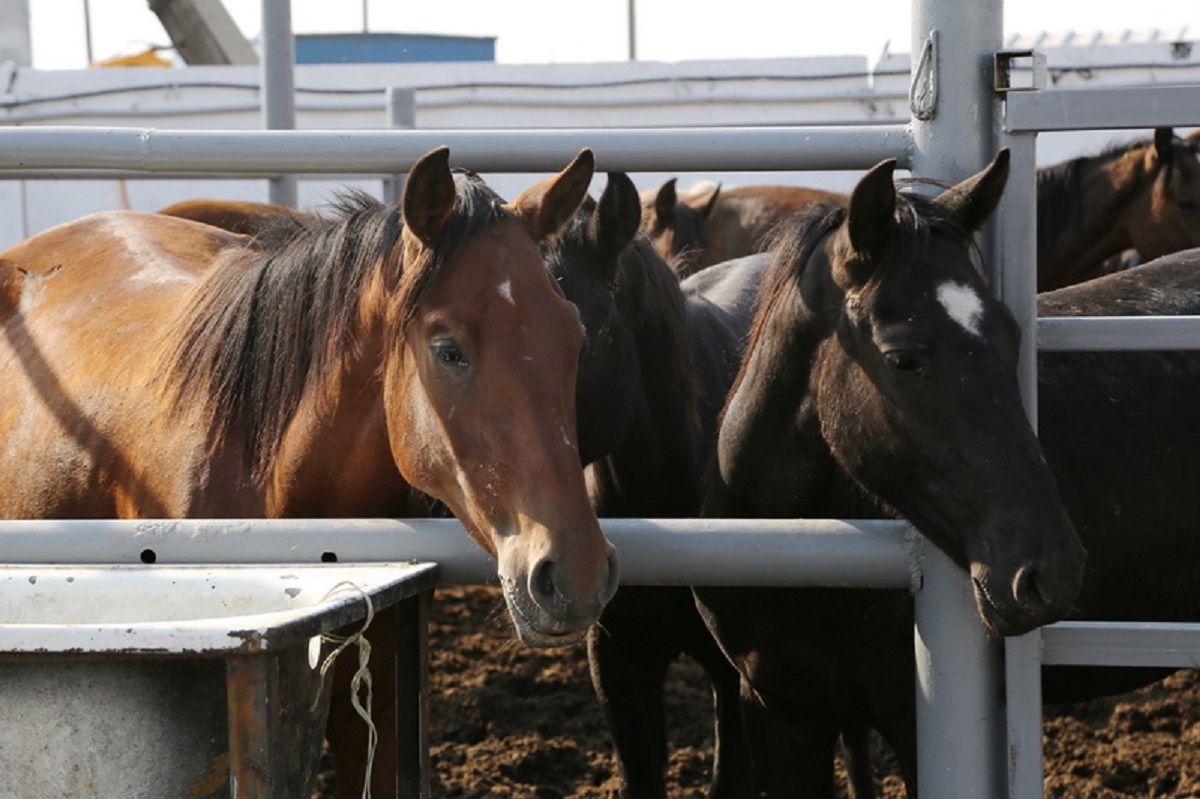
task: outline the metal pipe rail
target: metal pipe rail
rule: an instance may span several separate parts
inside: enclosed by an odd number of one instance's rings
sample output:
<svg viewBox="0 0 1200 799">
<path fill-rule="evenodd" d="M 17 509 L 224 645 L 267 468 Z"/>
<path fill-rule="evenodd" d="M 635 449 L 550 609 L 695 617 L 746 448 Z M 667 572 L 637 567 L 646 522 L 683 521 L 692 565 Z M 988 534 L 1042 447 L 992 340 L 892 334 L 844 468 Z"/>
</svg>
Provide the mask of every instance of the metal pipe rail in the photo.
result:
<svg viewBox="0 0 1200 799">
<path fill-rule="evenodd" d="M 446 585 L 481 585 L 495 582 L 496 563 L 470 539 L 456 519 L 185 519 L 181 520 L 62 520 L 0 521 L 0 547 L 6 563 L 136 564 L 242 563 L 387 562 L 406 560 L 438 562 L 440 583 Z M 602 528 L 621 553 L 621 584 L 765 586 L 818 585 L 822 586 L 911 588 L 918 582 L 922 551 L 917 534 L 901 522 L 890 520 L 815 520 L 603 519 Z"/>
<path fill-rule="evenodd" d="M 275 172 L 388 174 L 409 168 L 421 155 L 441 145 L 449 145 L 454 162 L 482 172 L 533 172 L 561 170 L 584 146 L 596 151 L 601 169 L 631 171 L 739 171 L 864 169 L 892 156 L 907 169 L 913 142 L 907 125 L 874 126 L 796 126 L 765 128 L 558 129 L 290 131 L 167 130 L 103 127 L 0 127 L 0 179 L 5 169 L 119 169 L 149 172 L 250 173 Z"/>
<path fill-rule="evenodd" d="M 1008 796 L 1012 799 L 1030 799 L 1043 796 L 1044 786 L 1041 668 L 1048 665 L 1200 668 L 1200 625 L 1192 623 L 1096 622 L 1059 622 L 1006 641 L 1006 665 L 1009 767 Z"/>
<path fill-rule="evenodd" d="M 1037 346 L 1039 351 L 1195 350 L 1200 348 L 1200 316 L 1158 317 L 1042 317 L 1037 320 Z"/>
<path fill-rule="evenodd" d="M 1085 130 L 1128 129 L 1163 126 L 1188 127 L 1200 125 L 1200 86 L 1183 85 L 1127 88 L 1015 91 L 1005 94 L 1004 130 L 1009 133 L 1031 133 Z"/>
</svg>

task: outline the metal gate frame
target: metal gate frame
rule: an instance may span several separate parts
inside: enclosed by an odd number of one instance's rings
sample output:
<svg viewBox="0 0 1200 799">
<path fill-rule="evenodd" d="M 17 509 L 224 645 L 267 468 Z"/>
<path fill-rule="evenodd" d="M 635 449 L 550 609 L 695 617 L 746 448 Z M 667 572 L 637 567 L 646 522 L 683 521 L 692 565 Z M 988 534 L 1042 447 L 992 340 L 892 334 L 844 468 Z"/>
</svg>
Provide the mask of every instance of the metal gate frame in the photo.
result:
<svg viewBox="0 0 1200 799">
<path fill-rule="evenodd" d="M 982 167 L 1000 143 L 1014 149 L 1010 182 L 986 249 L 1000 296 L 1012 307 L 1025 334 L 1021 372 L 1027 407 L 1035 420 L 1036 348 L 1200 346 L 1200 319 L 1105 319 L 1037 320 L 1034 304 L 1034 145 L 1039 131 L 1200 125 L 1200 87 L 1100 90 L 995 92 L 993 60 L 1002 43 L 1002 0 L 913 0 L 913 120 L 903 126 L 560 130 L 234 131 L 164 131 L 130 128 L 31 127 L 0 129 L 0 170 L 117 169 L 139 172 L 396 174 L 434 146 L 449 144 L 456 161 L 482 172 L 533 172 L 557 170 L 585 145 L 594 148 L 603 170 L 670 171 L 865 169 L 889 156 L 919 175 L 958 181 Z M 1200 663 L 1200 626 L 1055 624 L 1001 646 L 983 631 L 963 572 L 900 522 L 684 520 L 603 520 L 604 529 L 621 550 L 626 583 L 912 587 L 915 605 L 914 645 L 918 662 L 918 739 L 922 797 L 1033 797 L 1042 795 L 1040 664 L 1097 661 L 1189 665 Z M 342 562 L 394 560 L 398 555 L 440 563 L 447 582 L 487 583 L 495 568 L 451 520 L 188 520 L 168 521 L 0 522 L 0 548 L 7 562 L 138 563 L 152 549 L 158 562 L 309 562 L 333 551 Z M 1007 716 L 999 695 L 1008 684 Z M 658 550 L 671 551 L 673 558 L 653 558 Z"/>
</svg>

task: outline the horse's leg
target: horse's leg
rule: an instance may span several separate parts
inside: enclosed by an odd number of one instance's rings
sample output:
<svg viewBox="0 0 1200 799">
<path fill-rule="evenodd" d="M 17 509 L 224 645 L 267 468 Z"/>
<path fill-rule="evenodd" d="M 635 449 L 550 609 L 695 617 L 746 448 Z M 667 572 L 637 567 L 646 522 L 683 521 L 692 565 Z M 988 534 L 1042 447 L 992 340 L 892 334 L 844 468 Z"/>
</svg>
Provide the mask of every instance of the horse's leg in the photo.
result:
<svg viewBox="0 0 1200 799">
<path fill-rule="evenodd" d="M 620 779 L 621 799 L 663 799 L 666 795 L 664 773 L 667 759 L 666 728 L 663 694 L 667 667 L 680 653 L 673 625 L 681 599 L 692 605 L 688 589 L 623 587 L 606 608 L 600 622 L 588 634 L 588 651 L 593 685 L 605 716 L 613 743 Z"/>
<path fill-rule="evenodd" d="M 834 799 L 834 761 L 838 728 L 811 715 L 801 719 L 786 719 L 776 712 L 743 679 L 742 684 L 742 719 L 749 747 L 754 753 L 755 778 L 760 796 L 770 799 Z"/>
<path fill-rule="evenodd" d="M 371 647 L 368 665 L 372 687 L 372 719 L 378 738 L 371 769 L 371 794 L 378 799 L 397 796 L 398 777 L 396 757 L 397 740 L 395 660 L 397 649 L 398 608 L 394 606 L 376 613 L 368 638 Z M 335 766 L 336 794 L 339 799 L 357 799 L 363 795 L 363 784 L 368 764 L 370 727 L 351 704 L 351 685 L 359 666 L 359 649 L 352 643 L 334 662 L 329 715 L 326 735 Z M 361 628 L 361 623 L 338 631 L 338 635 L 351 635 Z M 366 697 L 364 691 L 360 690 L 360 698 Z"/>
<path fill-rule="evenodd" d="M 758 796 L 754 788 L 751 758 L 746 742 L 741 717 L 740 675 L 725 657 L 691 601 L 690 614 L 681 609 L 681 623 L 686 619 L 688 623 L 683 629 L 686 639 L 683 650 L 704 668 L 713 686 L 715 725 L 714 735 L 713 774 L 708 799 L 738 799 Z"/>
<path fill-rule="evenodd" d="M 843 751 L 846 767 L 849 799 L 876 799 L 870 748 L 869 728 L 863 725 L 848 725 L 842 732 Z"/>
</svg>

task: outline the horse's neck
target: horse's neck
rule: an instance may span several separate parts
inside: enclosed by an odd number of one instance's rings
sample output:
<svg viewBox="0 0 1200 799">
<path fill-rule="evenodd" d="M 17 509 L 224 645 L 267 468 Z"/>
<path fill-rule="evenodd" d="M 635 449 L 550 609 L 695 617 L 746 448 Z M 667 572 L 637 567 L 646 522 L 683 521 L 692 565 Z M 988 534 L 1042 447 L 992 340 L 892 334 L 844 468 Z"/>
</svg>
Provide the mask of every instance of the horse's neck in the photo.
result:
<svg viewBox="0 0 1200 799">
<path fill-rule="evenodd" d="M 391 451 L 383 387 L 384 375 L 380 366 L 386 350 L 382 310 L 376 308 L 368 298 L 363 301 L 364 330 L 355 339 L 359 342 L 333 372 L 320 378 L 318 387 L 306 394 L 288 426 L 274 462 L 270 466 L 266 488 L 267 515 L 279 517 L 319 516 L 428 516 L 428 500 L 403 480 Z"/>
<path fill-rule="evenodd" d="M 1146 173 L 1140 150 L 1111 159 L 1096 158 L 1096 165 L 1087 170 L 1078 187 L 1078 206 L 1071 225 L 1057 230 L 1039 229 L 1038 289 L 1042 292 L 1103 275 L 1105 260 L 1132 247 L 1129 216 L 1138 210 L 1140 196 L 1147 195 L 1154 175 Z M 1071 190 L 1060 182 L 1046 184 L 1045 192 Z M 1040 190 L 1038 203 L 1055 203 L 1056 197 L 1043 195 Z M 1122 185 L 1139 187 L 1121 189 Z"/>
<path fill-rule="evenodd" d="M 600 516 L 657 516 L 668 517 L 693 515 L 699 508 L 701 457 L 699 451 L 699 438 L 691 415 L 692 411 L 677 381 L 659 377 L 654 378 L 654 385 L 644 387 L 628 432 L 621 444 L 609 455 L 589 468 L 588 482 Z"/>
<path fill-rule="evenodd" d="M 701 478 L 706 459 L 692 392 L 694 376 L 681 367 L 691 360 L 690 354 L 676 352 L 669 342 L 673 337 L 661 335 L 655 324 L 648 324 L 647 329 L 635 334 L 639 342 L 640 391 L 633 419 L 624 440 L 613 452 L 589 469 L 589 486 L 601 515 L 630 516 L 688 516 L 698 511 L 701 497 Z M 687 341 L 677 340 L 679 346 L 688 346 Z"/>
</svg>

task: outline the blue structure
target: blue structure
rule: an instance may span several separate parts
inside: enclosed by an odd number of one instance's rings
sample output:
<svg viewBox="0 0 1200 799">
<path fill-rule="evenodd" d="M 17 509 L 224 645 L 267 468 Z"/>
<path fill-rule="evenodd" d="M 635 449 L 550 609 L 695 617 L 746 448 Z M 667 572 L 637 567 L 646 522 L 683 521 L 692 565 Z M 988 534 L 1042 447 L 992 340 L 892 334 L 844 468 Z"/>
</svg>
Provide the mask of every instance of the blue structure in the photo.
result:
<svg viewBox="0 0 1200 799">
<path fill-rule="evenodd" d="M 295 36 L 295 63 L 300 64 L 346 63 L 449 62 L 491 62 L 495 60 L 495 38 L 398 33 L 336 33 L 332 34 L 301 34 Z"/>
</svg>

